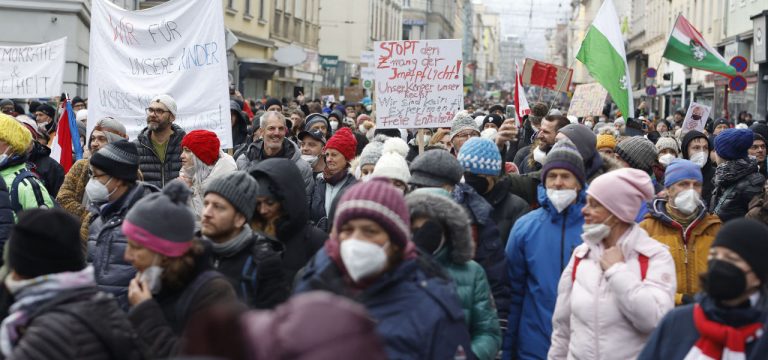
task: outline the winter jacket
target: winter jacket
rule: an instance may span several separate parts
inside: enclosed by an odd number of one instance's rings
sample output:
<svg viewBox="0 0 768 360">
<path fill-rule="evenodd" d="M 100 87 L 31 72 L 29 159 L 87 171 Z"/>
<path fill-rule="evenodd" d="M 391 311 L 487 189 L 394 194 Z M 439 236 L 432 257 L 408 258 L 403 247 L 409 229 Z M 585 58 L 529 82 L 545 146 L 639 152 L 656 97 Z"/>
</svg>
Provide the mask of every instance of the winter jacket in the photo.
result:
<svg viewBox="0 0 768 360">
<path fill-rule="evenodd" d="M 23 335 L 11 354 L 5 359 L 86 359 L 144 359 L 140 344 L 136 342 L 136 334 L 125 314 L 118 306 L 112 297 L 93 288 L 66 290 L 42 305 L 29 315 L 31 319 L 23 331 Z"/>
<path fill-rule="evenodd" d="M 462 309 L 453 284 L 447 279 L 435 273 L 436 264 L 429 264 L 426 259 L 407 259 L 377 278 L 372 284 L 361 290 L 353 290 L 340 269 L 324 249 L 319 251 L 299 275 L 293 294 L 317 290 L 323 290 L 348 297 L 359 302 L 367 308 L 369 314 L 376 324 L 376 329 L 384 344 L 389 359 L 450 359 L 461 353 L 469 353 L 470 340 Z"/>
<path fill-rule="evenodd" d="M 668 215 L 666 208 L 667 200 L 659 198 L 654 200 L 649 208 L 649 212 L 640 225 L 650 236 L 668 247 L 674 260 L 676 269 L 677 289 L 675 297 L 675 305 L 683 305 L 683 296 L 692 300 L 693 295 L 699 292 L 699 274 L 707 271 L 707 266 L 710 247 L 721 226 L 721 221 L 717 216 L 707 213 L 706 209 L 701 209 L 697 218 L 685 229 Z"/>
<path fill-rule="evenodd" d="M 181 160 L 182 147 L 181 142 L 186 133 L 182 128 L 175 124 L 171 124 L 173 132 L 168 141 L 166 150 L 165 161 L 161 162 L 153 147 L 150 137 L 150 129 L 144 128 L 133 142 L 136 145 L 139 156 L 139 168 L 146 182 L 157 187 L 162 188 L 170 181 L 177 178 L 182 167 Z"/>
<path fill-rule="evenodd" d="M 305 160 L 301 159 L 301 153 L 297 144 L 288 139 L 284 139 L 282 149 L 275 158 L 284 158 L 292 160 L 298 168 L 306 190 L 307 195 L 310 193 L 314 184 L 312 174 L 312 167 Z M 249 167 L 269 158 L 263 151 L 263 139 L 260 139 L 248 145 L 243 150 L 241 154 L 235 157 L 238 169 L 245 170 Z"/>
<path fill-rule="evenodd" d="M 574 249 L 582 243 L 581 236 L 584 219 L 581 212 L 586 200 L 586 194 L 582 188 L 575 202 L 559 213 L 549 201 L 544 186 L 540 185 L 538 191 L 541 207 L 521 217 L 514 226 L 505 250 L 512 289 L 512 296 L 507 330 L 503 347 L 505 359 L 544 359 L 550 346 L 550 339 L 552 332 L 552 318 L 557 298 L 557 287 L 560 276 L 568 263 Z"/>
<path fill-rule="evenodd" d="M 514 158 L 514 162 L 517 166 L 520 174 L 525 174 L 536 171 L 541 170 L 542 165 L 539 163 L 534 161 L 532 153 L 533 149 L 533 145 L 528 145 L 524 147 L 519 149 L 516 154 Z"/>
<path fill-rule="evenodd" d="M 124 309 L 128 309 L 127 290 L 130 280 L 134 278 L 136 271 L 134 267 L 123 259 L 127 244 L 127 240 L 122 231 L 122 223 L 128 211 L 141 198 L 153 192 L 159 191 L 158 187 L 145 183 L 139 182 L 128 191 L 119 199 L 112 203 L 108 203 L 91 209 L 91 222 L 89 226 L 89 233 L 87 243 L 87 262 L 93 264 L 96 282 L 100 290 L 113 294 L 116 298 L 120 306 Z"/>
<path fill-rule="evenodd" d="M 527 202 L 517 195 L 510 193 L 511 181 L 509 177 L 503 176 L 488 193 L 481 195 L 493 208 L 491 217 L 498 226 L 502 247 L 505 247 L 511 230 L 516 221 L 529 210 L 529 206 Z"/>
<path fill-rule="evenodd" d="M 83 199 L 85 195 L 85 188 L 90 178 L 89 164 L 89 159 L 82 159 L 74 163 L 67 174 L 65 175 L 63 183 L 56 198 L 59 205 L 73 215 L 77 217 L 84 223 L 88 223 L 89 213 L 86 204 L 84 204 Z M 88 235 L 87 226 L 81 227 L 81 240 L 85 243 Z"/>
<path fill-rule="evenodd" d="M 233 148 L 236 149 L 241 145 L 247 141 L 248 135 L 248 129 L 247 129 L 249 121 L 247 120 L 247 116 L 244 112 L 240 110 L 238 104 L 238 108 L 231 108 L 231 112 L 236 112 L 236 119 L 235 124 L 231 126 Z"/>
<path fill-rule="evenodd" d="M 763 191 L 763 194 L 758 195 L 753 198 L 749 205 L 749 210 L 745 217 L 751 219 L 763 222 L 763 223 L 768 224 L 768 192 Z"/>
<path fill-rule="evenodd" d="M 672 310 L 667 314 L 651 336 L 637 359 L 642 360 L 654 360 L 658 359 L 671 360 L 683 360 L 700 338 L 700 334 L 695 325 L 693 317 L 694 304 L 690 304 Z M 700 299 L 699 303 L 708 319 L 734 327 L 739 327 L 755 322 L 768 323 L 768 314 L 766 310 L 766 294 L 762 293 L 757 306 L 746 309 L 741 308 L 733 309 L 723 308 L 716 305 L 715 301 L 705 296 Z M 765 333 L 768 328 L 764 325 L 762 331 L 763 335 L 755 340 L 745 343 L 745 360 L 762 360 L 768 358 L 768 338 Z"/>
<path fill-rule="evenodd" d="M 327 192 L 330 187 L 335 195 L 331 201 L 339 199 L 341 195 L 348 187 L 358 182 L 354 175 L 348 172 L 343 180 L 342 180 L 334 186 L 329 185 L 326 181 L 323 174 L 320 174 L 316 177 L 314 186 L 310 194 L 309 214 L 310 214 L 309 220 L 319 229 L 327 233 L 331 230 L 332 224 L 329 219 L 333 216 L 326 212 L 327 199 Z"/>
<path fill-rule="evenodd" d="M 237 170 L 237 165 L 232 157 L 220 150 L 220 155 L 213 167 L 210 173 L 201 183 L 195 182 L 191 185 L 192 194 L 189 199 L 189 204 L 196 217 L 197 222 L 199 223 L 204 208 L 203 206 L 205 193 L 205 189 L 212 179 L 221 176 L 225 176 L 230 173 Z"/>
<path fill-rule="evenodd" d="M 293 284 L 295 275 L 312 257 L 322 246 L 327 237 L 326 233 L 309 224 L 309 213 L 306 194 L 299 176 L 299 171 L 294 162 L 286 159 L 269 159 L 257 164 L 248 170 L 252 175 L 268 177 L 276 187 L 272 190 L 281 200 L 281 206 L 283 210 L 283 214 L 276 224 L 276 238 L 283 244 L 284 248 L 282 263 L 285 278 L 289 284 Z"/>
<path fill-rule="evenodd" d="M 56 197 L 61 186 L 64 180 L 65 175 L 63 167 L 55 160 L 50 157 L 51 149 L 43 145 L 36 141 L 33 141 L 33 147 L 29 154 L 28 160 L 33 166 L 30 170 L 39 176 L 51 196 Z"/>
<path fill-rule="evenodd" d="M 737 218 L 744 217 L 748 210 L 748 206 L 753 197 L 763 192 L 763 187 L 766 179 L 758 173 L 756 161 L 748 159 L 740 159 L 725 162 L 717 167 L 714 182 L 715 188 L 713 192 L 709 207 L 709 210 L 716 215 L 724 222 Z"/>
<path fill-rule="evenodd" d="M 600 266 L 598 253 L 604 249 L 602 243 L 595 245 L 582 244 L 576 248 L 567 267 L 561 276 L 558 286 L 558 296 L 553 319 L 552 345 L 548 354 L 548 359 L 632 359 L 642 350 L 647 338 L 664 316 L 673 306 L 676 286 L 674 261 L 666 247 L 648 236 L 646 232 L 635 224 L 622 235 L 617 244 L 622 251 L 625 261 L 613 265 L 604 272 Z M 642 278 L 639 258 L 641 254 L 648 258 L 646 277 Z M 575 258 L 581 258 L 575 276 L 573 272 Z"/>
<path fill-rule="evenodd" d="M 407 198 L 408 207 L 412 217 L 424 217 L 438 221 L 444 230 L 445 242 L 444 247 L 433 256 L 435 260 L 455 283 L 457 292 L 462 305 L 472 341 L 472 350 L 477 359 L 495 359 L 501 344 L 501 336 L 496 307 L 493 302 L 489 284 L 483 268 L 476 262 L 472 260 L 474 249 L 468 216 L 461 206 L 455 203 L 449 204 L 436 203 L 433 199 L 417 194 L 410 194 Z"/>
<path fill-rule="evenodd" d="M 473 188 L 463 183 L 459 183 L 454 188 L 453 194 L 454 200 L 465 208 L 468 212 L 472 226 L 473 240 L 476 245 L 476 250 L 474 260 L 484 268 L 490 284 L 500 320 L 507 319 L 511 294 L 511 289 L 506 261 L 500 239 L 498 228 L 491 217 L 492 208 Z"/>
<path fill-rule="evenodd" d="M 182 347 L 181 336 L 189 319 L 215 305 L 238 306 L 236 294 L 229 282 L 220 274 L 211 270 L 204 270 L 208 260 L 201 257 L 195 259 L 196 267 L 187 285 L 180 289 L 172 289 L 164 286 L 158 294 L 132 307 L 128 314 L 128 318 L 135 329 L 140 340 L 147 346 L 151 359 L 167 358 L 177 354 Z"/>
</svg>

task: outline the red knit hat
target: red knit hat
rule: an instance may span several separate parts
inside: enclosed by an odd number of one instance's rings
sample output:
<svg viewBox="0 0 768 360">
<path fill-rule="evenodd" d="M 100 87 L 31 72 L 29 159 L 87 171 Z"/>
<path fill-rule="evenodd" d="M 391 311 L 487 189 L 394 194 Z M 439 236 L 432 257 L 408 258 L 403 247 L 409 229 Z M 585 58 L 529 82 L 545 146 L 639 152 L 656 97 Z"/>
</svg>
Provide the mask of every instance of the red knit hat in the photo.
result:
<svg viewBox="0 0 768 360">
<path fill-rule="evenodd" d="M 340 152 L 348 162 L 354 159 L 356 153 L 357 141 L 350 129 L 345 127 L 338 130 L 328 141 L 323 150 L 334 149 Z"/>
<path fill-rule="evenodd" d="M 182 146 L 190 149 L 194 154 L 196 156 L 207 165 L 213 165 L 219 157 L 220 142 L 216 134 L 213 132 L 205 130 L 193 130 L 185 135 L 182 141 Z"/>
</svg>

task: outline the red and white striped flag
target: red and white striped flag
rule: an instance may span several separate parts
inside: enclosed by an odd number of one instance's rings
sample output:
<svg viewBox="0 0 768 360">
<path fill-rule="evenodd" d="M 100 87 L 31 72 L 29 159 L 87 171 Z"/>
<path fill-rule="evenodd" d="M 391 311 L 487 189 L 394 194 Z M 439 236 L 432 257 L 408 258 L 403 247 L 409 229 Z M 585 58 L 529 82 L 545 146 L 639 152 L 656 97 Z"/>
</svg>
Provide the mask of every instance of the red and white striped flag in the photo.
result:
<svg viewBox="0 0 768 360">
<path fill-rule="evenodd" d="M 531 111 L 528 102 L 526 98 L 525 91 L 522 84 L 522 77 L 519 71 L 518 65 L 515 61 L 515 81 L 514 102 L 517 114 L 518 120 L 521 126 L 523 121 L 523 116 L 531 114 Z"/>
<path fill-rule="evenodd" d="M 63 110 L 58 123 L 56 134 L 52 142 L 51 157 L 62 165 L 66 174 L 69 171 L 74 162 L 82 157 L 82 151 L 80 147 L 79 136 L 75 121 L 74 112 L 68 99 L 65 98 L 62 106 Z M 75 156 L 73 156 L 73 150 L 74 148 Z"/>
</svg>

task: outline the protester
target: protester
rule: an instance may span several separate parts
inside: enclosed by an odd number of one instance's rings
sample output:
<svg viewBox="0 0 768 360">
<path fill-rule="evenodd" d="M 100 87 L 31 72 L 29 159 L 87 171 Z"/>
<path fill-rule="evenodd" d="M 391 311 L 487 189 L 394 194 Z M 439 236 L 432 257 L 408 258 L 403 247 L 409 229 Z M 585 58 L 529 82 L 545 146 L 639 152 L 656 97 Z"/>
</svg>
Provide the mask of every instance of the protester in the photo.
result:
<svg viewBox="0 0 768 360">
<path fill-rule="evenodd" d="M 647 338 L 664 315 L 673 307 L 676 284 L 674 263 L 668 249 L 648 236 L 634 221 L 642 203 L 651 199 L 655 193 L 649 175 L 638 169 L 619 169 L 603 175 L 594 180 L 587 190 L 587 201 L 582 211 L 585 223 L 582 235 L 583 244 L 576 248 L 558 283 L 558 295 L 553 320 L 552 345 L 548 354 L 548 359 L 597 358 L 609 353 L 611 358 L 622 359 L 634 358 L 641 350 Z"/>
<path fill-rule="evenodd" d="M 322 156 L 323 148 L 326 143 L 325 135 L 320 130 L 301 131 L 297 136 L 301 152 L 301 158 L 309 164 L 312 168 L 313 179 L 325 169 L 325 163 L 324 156 Z"/>
<path fill-rule="evenodd" d="M 614 150 L 616 146 L 617 142 L 616 138 L 611 131 L 605 130 L 607 131 L 601 131 L 596 137 L 596 147 L 597 151 L 604 155 L 605 157 L 610 158 L 614 157 Z"/>
<path fill-rule="evenodd" d="M 140 169 L 144 179 L 149 184 L 162 188 L 169 182 L 178 177 L 182 166 L 181 158 L 182 148 L 181 142 L 186 134 L 184 130 L 174 123 L 177 115 L 177 103 L 170 95 L 157 95 L 151 100 L 149 105 L 146 109 L 147 115 L 147 126 L 139 134 L 137 139 L 133 141 L 137 148 L 140 160 Z"/>
<path fill-rule="evenodd" d="M 236 100 L 231 100 L 230 105 L 232 144 L 234 149 L 238 149 L 244 144 L 248 142 L 248 125 L 249 121 L 246 114 L 242 110 L 240 105 Z"/>
<path fill-rule="evenodd" d="M 493 303 L 489 284 L 482 266 L 472 260 L 474 250 L 469 219 L 464 209 L 452 200 L 450 193 L 441 189 L 418 189 L 405 197 L 410 212 L 413 241 L 422 251 L 433 256 L 435 260 L 453 280 L 459 297 L 472 341 L 472 351 L 478 359 L 495 359 L 501 344 L 501 337 L 495 304 Z"/>
<path fill-rule="evenodd" d="M 726 119 L 725 118 L 721 118 L 716 120 L 713 124 L 713 135 L 717 136 L 718 135 L 724 130 L 728 129 L 732 127 L 730 122 Z"/>
<path fill-rule="evenodd" d="M 350 163 L 355 157 L 356 140 L 348 128 L 343 128 L 334 134 L 328 141 L 323 150 L 326 166 L 322 175 L 318 175 L 315 180 L 314 186 L 310 193 L 310 201 L 309 205 L 310 219 L 316 227 L 327 233 L 331 230 L 328 219 L 332 216 L 330 209 L 335 199 L 348 187 L 358 181 L 350 171 Z"/>
<path fill-rule="evenodd" d="M 768 164 L 766 161 L 766 142 L 764 137 L 756 132 L 753 132 L 753 143 L 748 152 L 750 158 L 754 158 L 756 160 L 758 167 L 758 172 L 765 177 L 768 177 Z"/>
<path fill-rule="evenodd" d="M 304 131 L 308 131 L 317 130 L 323 133 L 323 134 L 327 141 L 332 135 L 331 127 L 328 119 L 325 115 L 318 113 L 314 113 L 307 116 L 305 120 Z"/>
<path fill-rule="evenodd" d="M 286 120 L 282 113 L 274 111 L 269 111 L 260 118 L 260 123 L 259 131 L 261 134 L 260 139 L 248 145 L 241 154 L 235 156 L 238 169 L 243 170 L 254 164 L 269 158 L 285 158 L 294 161 L 299 169 L 307 191 L 311 191 L 313 186 L 312 169 L 308 163 L 301 158 L 301 152 L 298 145 L 286 138 Z"/>
<path fill-rule="evenodd" d="M 597 136 L 585 126 L 577 124 L 570 124 L 558 130 L 555 140 L 560 140 L 564 138 L 569 139 L 578 150 L 583 160 L 586 178 L 585 182 L 588 184 L 597 177 L 605 173 L 621 168 L 621 165 L 611 157 L 605 158 L 597 150 Z"/>
<path fill-rule="evenodd" d="M 535 141 L 528 149 L 520 149 L 515 157 L 514 161 L 520 171 L 521 174 L 531 173 L 541 169 L 541 165 L 544 161 L 548 152 L 555 143 L 558 131 L 570 123 L 565 117 L 557 115 L 548 115 L 541 120 L 540 129 L 537 131 Z M 533 177 L 539 177 L 535 173 Z"/>
<path fill-rule="evenodd" d="M 14 102 L 10 99 L 3 99 L 1 100 L 0 101 L 0 112 L 7 115 L 11 116 L 15 116 L 14 111 L 15 113 L 15 106 Z"/>
<path fill-rule="evenodd" d="M 511 182 L 508 176 L 502 176 L 502 162 L 498 147 L 493 141 L 481 138 L 471 138 L 463 146 L 457 157 L 464 170 L 464 181 L 486 200 L 493 207 L 491 217 L 498 227 L 499 237 L 503 246 L 505 246 L 513 225 L 521 216 L 527 212 L 529 207 L 527 202 L 518 196 L 509 192 Z"/>
<path fill-rule="evenodd" d="M 86 265 L 78 236 L 79 221 L 73 216 L 60 209 L 33 209 L 21 213 L 10 237 L 8 260 L 11 273 L 5 281 L 5 286 L 14 299 L 9 316 L 5 318 L 0 326 L 0 349 L 4 359 L 112 359 L 117 353 L 121 359 L 144 359 L 135 331 L 113 298 L 98 291 L 95 283 L 93 267 Z"/>
<path fill-rule="evenodd" d="M 128 317 L 137 332 L 140 341 L 147 345 L 150 358 L 165 358 L 177 354 L 180 348 L 179 338 L 189 318 L 209 307 L 219 304 L 236 304 L 236 294 L 228 280 L 218 273 L 209 269 L 200 240 L 194 238 L 194 216 L 187 206 L 189 190 L 180 180 L 168 184 L 161 192 L 150 194 L 139 201 L 127 214 L 121 226 L 129 245 L 124 250 L 124 260 L 132 265 L 137 273 L 130 281 L 128 297 L 131 307 Z"/>
<path fill-rule="evenodd" d="M 318 252 L 298 277 L 294 293 L 301 293 L 313 290 L 323 290 L 355 299 L 365 305 L 376 324 L 377 332 L 383 341 L 388 358 L 446 359 L 465 355 L 471 348 L 469 335 L 454 286 L 434 265 L 419 257 L 411 239 L 409 214 L 402 193 L 386 182 L 375 179 L 351 186 L 342 196 L 338 204 L 331 233 L 323 250 Z"/>
<path fill-rule="evenodd" d="M 87 261 L 94 266 L 96 282 L 101 290 L 113 294 L 122 308 L 127 309 L 127 286 L 135 274 L 135 270 L 122 258 L 126 245 L 126 238 L 120 226 L 129 210 L 137 201 L 151 193 L 159 191 L 158 188 L 148 183 L 138 181 L 139 156 L 134 145 L 124 140 L 120 140 L 106 145 L 93 155 L 90 160 L 90 171 L 91 177 L 85 189 L 89 202 L 90 220 L 88 224 Z M 163 218 L 155 220 L 169 221 L 171 219 Z"/>
<path fill-rule="evenodd" d="M 768 253 L 768 226 L 752 220 L 738 219 L 725 224 L 718 233 L 708 253 L 708 264 L 700 279 L 704 292 L 695 303 L 672 310 L 662 321 L 649 339 L 638 359 L 644 360 L 657 359 L 696 359 L 700 358 L 719 359 L 763 359 L 768 357 L 768 345 L 764 332 L 767 319 L 766 304 L 766 282 L 768 278 L 768 264 L 764 261 Z"/>
<path fill-rule="evenodd" d="M 679 152 L 679 147 L 678 143 L 676 139 L 672 137 L 662 137 L 657 140 L 655 146 L 658 153 L 658 161 L 665 169 L 674 159 L 678 158 Z"/>
<path fill-rule="evenodd" d="M 180 178 L 191 188 L 190 206 L 196 217 L 196 224 L 199 225 L 204 207 L 204 190 L 213 178 L 226 176 L 237 169 L 237 165 L 232 157 L 220 149 L 220 142 L 216 133 L 206 130 L 193 130 L 185 135 L 181 142 L 182 148 L 181 160 L 182 164 Z"/>
<path fill-rule="evenodd" d="M 549 107 L 548 105 L 540 102 L 538 102 L 531 105 L 531 112 L 524 121 L 520 134 L 519 149 L 517 152 L 526 152 L 526 154 L 521 155 L 521 159 L 526 159 L 529 155 L 531 150 L 530 146 L 534 141 L 536 134 L 539 130 L 543 119 L 547 114 Z M 516 159 L 518 155 L 514 154 L 507 154 L 506 159 Z"/>
<path fill-rule="evenodd" d="M 543 167 L 541 177 L 542 184 L 538 186 L 539 208 L 525 215 L 516 222 L 509 237 L 505 250 L 512 289 L 512 296 L 508 322 L 509 327 L 504 340 L 504 359 L 545 358 L 550 346 L 550 338 L 552 334 L 552 318 L 557 297 L 557 283 L 574 249 L 583 242 L 580 237 L 584 218 L 581 212 L 585 202 L 585 171 L 581 156 L 570 140 L 565 139 L 557 142 L 548 155 Z"/>
<path fill-rule="evenodd" d="M 264 106 L 264 110 L 268 112 L 273 112 L 271 111 L 282 113 L 283 109 L 283 106 L 282 101 L 276 98 L 268 98 Z"/>
<path fill-rule="evenodd" d="M 358 180 L 365 181 L 371 177 L 377 162 L 382 155 L 383 142 L 379 141 L 374 141 L 366 145 L 361 154 L 352 163 L 356 162 L 356 165 L 351 164 L 350 167 L 354 169 L 354 173 L 359 174 Z"/>
<path fill-rule="evenodd" d="M 251 308 L 270 308 L 287 299 L 290 293 L 290 284 L 284 276 L 281 259 L 284 253 L 284 246 L 279 242 L 260 233 L 252 231 L 248 221 L 253 217 L 256 206 L 255 198 L 261 190 L 256 180 L 244 171 L 236 171 L 228 175 L 215 178 L 205 188 L 203 207 L 201 214 L 201 237 L 210 247 L 212 252 L 211 261 L 212 268 L 222 273 L 236 290 L 238 298 Z"/>
<path fill-rule="evenodd" d="M 57 120 L 55 119 L 56 109 L 52 106 L 44 102 L 35 109 L 35 118 L 37 125 L 39 131 L 47 142 L 47 145 L 51 146 L 51 142 L 54 137 L 57 126 Z"/>
<path fill-rule="evenodd" d="M 703 177 L 702 196 L 705 206 L 709 206 L 712 193 L 714 189 L 714 180 L 716 164 L 710 160 L 710 151 L 714 150 L 711 145 L 707 136 L 699 131 L 691 130 L 683 137 L 681 144 L 681 153 L 683 159 L 691 160 L 695 164 L 700 167 Z"/>
<path fill-rule="evenodd" d="M 717 216 L 709 214 L 701 196 L 703 178 L 699 166 L 687 160 L 674 159 L 666 169 L 665 182 L 666 196 L 655 198 L 649 207 L 649 212 L 640 225 L 650 236 L 668 247 L 674 259 L 677 275 L 677 292 L 675 296 L 675 305 L 681 305 L 693 302 L 693 296 L 700 290 L 696 275 L 705 271 L 709 248 L 720 228 L 721 222 Z"/>
<path fill-rule="evenodd" d="M 449 136 L 452 147 L 453 154 L 457 155 L 460 150 L 462 145 L 471 137 L 480 137 L 480 132 L 477 125 L 470 115 L 463 111 L 459 111 L 454 117 L 452 121 L 451 128 Z"/>
<path fill-rule="evenodd" d="M 390 149 L 386 142 L 384 148 L 386 151 L 379 159 L 376 163 L 374 170 L 371 176 L 386 178 L 395 187 L 401 190 L 405 195 L 408 191 L 408 185 L 411 176 L 407 161 L 400 153 L 393 149 Z"/>
<path fill-rule="evenodd" d="M 709 206 L 709 211 L 715 214 L 724 222 L 744 216 L 747 212 L 749 203 L 753 197 L 762 193 L 766 178 L 759 173 L 756 161 L 748 157 L 748 151 L 753 142 L 753 132 L 747 129 L 726 129 L 715 138 L 715 149 L 718 160 L 714 181 L 715 186 Z"/>
<path fill-rule="evenodd" d="M 327 237 L 326 233 L 314 227 L 309 221 L 309 214 L 307 196 L 302 183 L 295 164 L 286 159 L 268 159 L 249 168 L 247 172 L 259 182 L 258 191 L 255 198 L 255 210 L 253 216 L 250 220 L 252 227 L 255 231 L 261 231 L 277 239 L 285 249 L 282 255 L 282 267 L 285 279 L 289 285 L 293 283 L 295 275 L 321 247 Z"/>
<path fill-rule="evenodd" d="M 464 170 L 459 161 L 446 151 L 438 150 L 429 150 L 415 159 L 410 168 L 411 176 L 409 183 L 412 190 L 420 188 L 440 188 L 452 194 L 454 200 L 466 210 L 471 222 L 473 241 L 476 245 L 476 251 L 473 259 L 482 266 L 487 274 L 497 308 L 500 320 L 505 321 L 502 325 L 502 331 L 506 330 L 506 321 L 509 307 L 510 291 L 506 262 L 503 253 L 503 248 L 499 233 L 498 227 L 491 217 L 494 208 L 485 200 L 470 186 L 464 183 L 460 183 Z"/>
<path fill-rule="evenodd" d="M 80 237 L 85 245 L 88 235 L 88 226 L 90 215 L 88 208 L 90 202 L 86 190 L 87 185 L 91 177 L 90 168 L 90 159 L 82 159 L 75 162 L 65 176 L 62 185 L 56 198 L 59 205 L 73 215 L 79 218 L 81 222 L 86 225 L 81 227 Z M 106 117 L 99 120 L 94 127 L 86 144 L 91 156 L 108 144 L 120 140 L 127 140 L 126 129 L 120 122 L 110 117 Z"/>
</svg>

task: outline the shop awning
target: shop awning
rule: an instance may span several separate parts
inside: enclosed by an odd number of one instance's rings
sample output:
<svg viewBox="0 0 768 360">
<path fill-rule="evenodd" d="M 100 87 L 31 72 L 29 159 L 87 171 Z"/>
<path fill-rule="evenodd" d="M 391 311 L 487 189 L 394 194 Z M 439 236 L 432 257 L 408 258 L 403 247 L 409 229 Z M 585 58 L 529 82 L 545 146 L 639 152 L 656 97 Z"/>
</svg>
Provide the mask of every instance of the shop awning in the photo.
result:
<svg viewBox="0 0 768 360">
<path fill-rule="evenodd" d="M 271 79 L 275 72 L 280 69 L 289 67 L 289 65 L 266 59 L 246 58 L 242 59 L 238 59 L 240 66 L 240 76 L 261 79 Z"/>
</svg>

